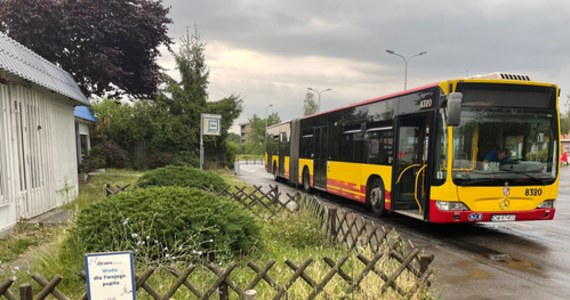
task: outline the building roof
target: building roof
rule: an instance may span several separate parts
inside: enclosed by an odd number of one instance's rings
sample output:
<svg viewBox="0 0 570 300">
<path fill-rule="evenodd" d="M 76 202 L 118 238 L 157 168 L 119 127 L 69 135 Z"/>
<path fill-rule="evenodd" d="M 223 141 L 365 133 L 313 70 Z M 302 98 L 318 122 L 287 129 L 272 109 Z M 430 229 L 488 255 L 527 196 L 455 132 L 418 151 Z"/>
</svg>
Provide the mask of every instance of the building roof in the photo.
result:
<svg viewBox="0 0 570 300">
<path fill-rule="evenodd" d="M 90 107 L 84 106 L 76 106 L 74 109 L 74 116 L 80 119 L 82 119 L 91 122 L 96 122 L 96 118 L 95 117 L 89 108 Z"/>
<path fill-rule="evenodd" d="M 71 75 L 66 71 L 45 59 L 3 33 L 0 33 L 0 69 L 4 70 L 9 73 L 38 85 L 87 105 L 89 102 Z"/>
</svg>

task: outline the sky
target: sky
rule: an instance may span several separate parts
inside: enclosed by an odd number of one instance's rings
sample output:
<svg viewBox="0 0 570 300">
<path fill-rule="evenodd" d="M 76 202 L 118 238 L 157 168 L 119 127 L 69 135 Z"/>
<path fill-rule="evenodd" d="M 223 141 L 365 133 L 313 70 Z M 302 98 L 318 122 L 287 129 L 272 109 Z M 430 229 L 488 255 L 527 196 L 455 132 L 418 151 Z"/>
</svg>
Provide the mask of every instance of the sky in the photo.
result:
<svg viewBox="0 0 570 300">
<path fill-rule="evenodd" d="M 303 115 L 303 103 L 308 87 L 318 91 L 332 89 L 321 94 L 321 110 L 324 111 L 404 90 L 404 59 L 386 52 L 390 49 L 407 58 L 427 50 L 427 54 L 408 59 L 407 87 L 411 88 L 439 81 L 495 72 L 505 72 L 529 75 L 532 80 L 556 83 L 562 90 L 560 101 L 565 110 L 570 94 L 570 0 L 479 0 L 475 1 L 457 0 L 342 0 L 164 0 L 163 4 L 170 7 L 170 16 L 174 22 L 169 27 L 169 34 L 176 43 L 185 35 L 187 28 L 196 26 L 206 47 L 205 56 L 210 72 L 208 92 L 210 101 L 215 101 L 233 94 L 244 100 L 244 110 L 230 131 L 239 132 L 239 123 L 245 122 L 255 114 L 263 119 L 268 114 L 277 112 L 283 122 Z M 163 49 L 159 64 L 171 75 L 178 76 L 172 55 Z"/>
</svg>

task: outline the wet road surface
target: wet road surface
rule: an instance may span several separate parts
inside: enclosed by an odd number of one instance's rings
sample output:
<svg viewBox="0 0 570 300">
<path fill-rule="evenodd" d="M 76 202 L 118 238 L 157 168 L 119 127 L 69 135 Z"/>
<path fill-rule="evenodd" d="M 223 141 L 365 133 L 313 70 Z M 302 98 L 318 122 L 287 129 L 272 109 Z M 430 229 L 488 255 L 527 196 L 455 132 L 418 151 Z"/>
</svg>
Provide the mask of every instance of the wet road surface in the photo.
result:
<svg viewBox="0 0 570 300">
<path fill-rule="evenodd" d="M 436 256 L 432 265 L 437 271 L 433 286 L 437 295 L 441 293 L 443 299 L 570 299 L 570 168 L 563 168 L 555 217 L 553 221 L 542 221 L 487 223 L 472 225 L 444 225 L 430 224 L 417 220 L 397 215 L 377 220 L 379 224 L 396 228 L 402 237 L 411 240 L 413 244 Z M 276 184 L 271 175 L 265 172 L 262 165 L 241 165 L 239 177 L 250 184 L 267 186 Z M 319 195 L 327 201 L 334 202 L 367 215 L 361 206 L 329 195 Z M 280 192 L 295 193 L 294 187 L 280 183 Z"/>
</svg>

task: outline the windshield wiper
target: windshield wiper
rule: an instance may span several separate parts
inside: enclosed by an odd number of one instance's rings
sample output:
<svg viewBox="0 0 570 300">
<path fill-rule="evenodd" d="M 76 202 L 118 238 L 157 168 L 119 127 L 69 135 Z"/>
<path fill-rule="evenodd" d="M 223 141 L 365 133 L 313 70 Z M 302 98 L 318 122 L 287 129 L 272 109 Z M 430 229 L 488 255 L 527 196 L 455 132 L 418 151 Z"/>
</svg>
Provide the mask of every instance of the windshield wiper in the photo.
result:
<svg viewBox="0 0 570 300">
<path fill-rule="evenodd" d="M 520 171 L 516 171 L 511 169 L 505 168 L 506 169 L 501 169 L 501 171 L 514 173 L 515 174 L 525 175 L 528 178 L 541 185 L 546 185 L 547 183 L 546 179 L 536 177 L 531 175 L 526 172 Z"/>
</svg>

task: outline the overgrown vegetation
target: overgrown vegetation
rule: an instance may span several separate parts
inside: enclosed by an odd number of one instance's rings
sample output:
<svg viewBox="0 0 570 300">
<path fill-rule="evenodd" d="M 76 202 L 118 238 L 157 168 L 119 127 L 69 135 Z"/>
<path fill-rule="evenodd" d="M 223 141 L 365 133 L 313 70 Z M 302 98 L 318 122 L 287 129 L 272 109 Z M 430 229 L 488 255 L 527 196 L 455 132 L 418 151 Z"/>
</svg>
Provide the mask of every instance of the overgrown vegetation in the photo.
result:
<svg viewBox="0 0 570 300">
<path fill-rule="evenodd" d="M 260 245 L 260 227 L 253 215 L 231 200 L 201 190 L 178 187 L 149 187 L 120 193 L 104 200 L 91 204 L 80 211 L 66 244 L 74 248 L 76 253 L 119 251 L 133 251 L 141 264 L 161 262 L 169 258 L 177 257 L 179 261 L 191 261 L 202 255 L 215 255 L 216 259 L 227 258 L 235 258 L 235 255 L 250 253 Z"/>
<path fill-rule="evenodd" d="M 7 277 L 17 277 L 16 285 L 30 281 L 28 273 L 38 273 L 50 278 L 58 274 L 65 278 L 57 288 L 72 299 L 78 299 L 85 291 L 85 283 L 77 274 L 83 270 L 83 254 L 87 251 L 130 250 L 135 252 L 138 260 L 135 266 L 138 275 L 152 265 L 158 268 L 147 283 L 163 293 L 176 282 L 176 278 L 165 267 L 173 267 L 183 271 L 193 259 L 227 259 L 219 264 L 224 269 L 230 256 L 221 255 L 233 252 L 232 260 L 238 261 L 238 266 L 231 274 L 231 279 L 241 286 L 247 286 L 256 274 L 244 263 L 251 261 L 261 266 L 270 260 L 275 260 L 276 264 L 267 274 L 271 279 L 284 286 L 295 271 L 284 264 L 287 259 L 299 266 L 309 258 L 314 260 L 305 272 L 308 276 L 320 282 L 332 268 L 322 260 L 325 256 L 337 262 L 347 255 L 349 259 L 343 264 L 342 271 L 355 279 L 365 268 L 353 252 L 341 246 L 332 245 L 319 227 L 319 219 L 305 211 L 284 212 L 274 219 L 268 220 L 254 219 L 226 199 L 220 199 L 207 192 L 180 187 L 141 187 L 106 198 L 103 189 L 103 183 L 110 182 L 116 185 L 134 184 L 141 174 L 133 171 L 109 170 L 104 174 L 92 176 L 89 183 L 81 186 L 79 199 L 68 206 L 80 210 L 72 228 L 51 237 L 54 242 L 33 251 L 37 262 L 25 268 L 6 270 L 0 273 L 0 282 Z M 325 288 L 323 293 L 332 298 L 371 299 L 378 297 L 383 281 L 377 276 L 369 274 L 362 282 L 362 289 L 351 290 L 348 283 L 336 275 Z M 189 279 L 198 289 L 205 291 L 218 279 L 205 267 L 198 266 Z M 299 279 L 288 293 L 289 299 L 305 299 L 313 290 Z M 260 300 L 275 296 L 275 289 L 263 282 L 255 287 Z M 412 289 L 418 284 L 411 275 L 397 278 L 399 286 Z M 378 262 L 389 275 L 400 266 L 387 258 Z M 188 299 L 191 292 L 182 287 L 175 295 L 175 299 Z M 240 182 L 228 171 L 223 171 L 223 177 L 226 183 Z M 416 298 L 433 298 L 429 290 L 423 290 Z M 392 291 L 383 296 L 392 299 L 402 298 L 396 292 Z M 219 242 L 230 246 L 218 248 Z M 256 242 L 262 240 L 263 248 Z M 372 253 L 364 254 L 372 258 Z"/>
<path fill-rule="evenodd" d="M 221 115 L 221 136 L 204 136 L 205 166 L 232 167 L 236 144 L 227 145 L 228 131 L 243 109 L 243 102 L 239 95 L 232 94 L 216 101 L 209 101 L 207 93 L 209 70 L 205 62 L 205 44 L 201 40 L 196 28 L 193 33 L 189 32 L 180 40 L 179 52 L 174 53 L 177 69 L 180 75 L 180 81 L 163 73 L 164 83 L 154 99 L 125 103 L 111 99 L 105 99 L 93 103 L 92 108 L 97 119 L 97 125 L 92 136 L 94 144 L 105 144 L 114 146 L 112 153 L 120 153 L 117 148 L 127 153 L 126 166 L 136 169 L 151 169 L 172 164 L 186 164 L 198 168 L 199 158 L 200 121 L 202 113 Z M 115 155 L 115 159 L 106 161 L 109 167 L 122 167 L 109 161 L 117 162 L 119 155 Z"/>
<path fill-rule="evenodd" d="M 187 166 L 167 166 L 167 167 L 155 169 L 146 173 L 137 180 L 136 185 L 141 188 L 153 186 L 167 186 L 190 187 L 202 189 L 207 188 L 216 191 L 223 189 L 226 185 L 223 178 L 212 172 L 202 170 Z"/>
<path fill-rule="evenodd" d="M 36 224 L 31 224 L 19 223 L 11 234 L 0 240 L 0 263 L 14 261 L 31 246 L 36 246 L 49 240 L 55 229 Z"/>
</svg>

